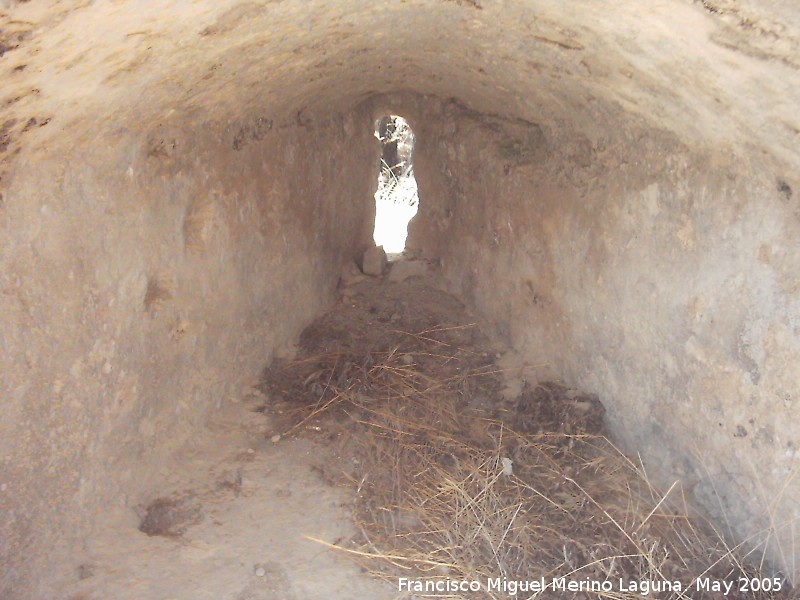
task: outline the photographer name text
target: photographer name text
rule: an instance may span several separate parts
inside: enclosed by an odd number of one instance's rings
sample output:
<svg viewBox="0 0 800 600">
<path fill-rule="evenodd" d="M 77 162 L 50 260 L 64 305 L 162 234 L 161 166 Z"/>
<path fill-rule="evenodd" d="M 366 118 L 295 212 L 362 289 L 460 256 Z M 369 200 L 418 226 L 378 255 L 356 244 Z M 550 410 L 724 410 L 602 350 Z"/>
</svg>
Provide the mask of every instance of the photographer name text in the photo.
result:
<svg viewBox="0 0 800 600">
<path fill-rule="evenodd" d="M 522 593 L 535 593 L 550 590 L 557 592 L 618 592 L 635 593 L 646 597 L 653 593 L 695 591 L 717 592 L 725 596 L 735 593 L 779 592 L 783 586 L 783 579 L 778 577 L 741 578 L 728 580 L 709 577 L 700 577 L 688 584 L 675 580 L 639 580 L 613 579 L 594 580 L 589 578 L 579 579 L 560 577 L 519 580 L 500 578 L 489 578 L 482 580 L 432 579 L 403 578 L 398 578 L 398 591 L 405 592 L 425 593 L 429 595 L 477 592 L 500 592 L 512 597 Z"/>
</svg>

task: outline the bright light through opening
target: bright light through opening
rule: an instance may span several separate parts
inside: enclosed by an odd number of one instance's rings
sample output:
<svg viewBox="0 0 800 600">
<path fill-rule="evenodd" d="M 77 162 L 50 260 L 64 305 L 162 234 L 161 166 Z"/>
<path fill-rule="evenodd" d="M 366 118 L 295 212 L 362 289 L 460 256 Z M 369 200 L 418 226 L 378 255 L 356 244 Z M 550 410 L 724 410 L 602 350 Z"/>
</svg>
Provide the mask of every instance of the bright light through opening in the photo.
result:
<svg viewBox="0 0 800 600">
<path fill-rule="evenodd" d="M 413 174 L 413 161 L 414 136 L 408 124 L 401 116 L 387 116 L 378 121 L 375 134 L 381 142 L 382 150 L 377 190 L 375 194 L 376 212 L 374 239 L 376 245 L 382 246 L 387 253 L 402 253 L 405 248 L 408 224 L 417 212 L 419 202 L 417 184 Z"/>
</svg>

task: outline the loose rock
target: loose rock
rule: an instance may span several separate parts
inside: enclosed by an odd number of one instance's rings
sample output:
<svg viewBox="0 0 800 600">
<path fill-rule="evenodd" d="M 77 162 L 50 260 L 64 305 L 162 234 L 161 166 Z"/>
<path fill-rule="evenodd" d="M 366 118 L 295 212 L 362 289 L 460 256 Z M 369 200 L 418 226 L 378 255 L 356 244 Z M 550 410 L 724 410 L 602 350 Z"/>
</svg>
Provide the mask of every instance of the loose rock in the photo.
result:
<svg viewBox="0 0 800 600">
<path fill-rule="evenodd" d="M 425 276 L 428 272 L 428 263 L 424 261 L 412 260 L 401 260 L 392 263 L 391 270 L 388 277 L 389 281 L 396 282 L 400 282 L 411 277 L 418 276 Z"/>
<path fill-rule="evenodd" d="M 382 246 L 377 246 L 367 250 L 364 254 L 363 258 L 362 269 L 366 275 L 375 276 L 382 276 L 387 266 L 387 259 L 386 254 Z"/>
<path fill-rule="evenodd" d="M 339 283 L 342 288 L 345 288 L 366 280 L 364 275 L 353 260 L 349 260 L 343 267 L 340 274 Z"/>
</svg>

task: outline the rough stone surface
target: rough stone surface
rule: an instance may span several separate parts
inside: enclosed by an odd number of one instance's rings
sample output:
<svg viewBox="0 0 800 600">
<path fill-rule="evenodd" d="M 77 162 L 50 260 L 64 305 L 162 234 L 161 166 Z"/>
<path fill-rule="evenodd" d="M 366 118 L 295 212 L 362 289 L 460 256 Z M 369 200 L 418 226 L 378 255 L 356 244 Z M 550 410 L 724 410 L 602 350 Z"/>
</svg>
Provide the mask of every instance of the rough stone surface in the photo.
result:
<svg viewBox="0 0 800 600">
<path fill-rule="evenodd" d="M 382 276 L 387 266 L 387 256 L 382 246 L 375 246 L 365 251 L 362 261 L 362 269 L 365 274 L 372 276 Z"/>
<path fill-rule="evenodd" d="M 373 120 L 389 111 L 407 116 L 417 135 L 415 169 L 422 201 L 408 243 L 425 257 L 440 259 L 447 278 L 533 364 L 547 364 L 546 373 L 600 395 L 613 428 L 662 483 L 680 477 L 687 495 L 736 540 L 767 535 L 766 555 L 785 572 L 796 571 L 800 498 L 798 405 L 800 345 L 800 178 L 800 7 L 790 0 L 618 1 L 281 1 L 111 2 L 2 0 L 0 4 L 0 405 L 0 598 L 52 598 L 51 580 L 75 570 L 74 558 L 99 503 L 135 506 L 163 458 L 189 438 L 333 297 L 340 266 L 369 247 L 378 146 L 372 135 Z"/>
<path fill-rule="evenodd" d="M 743 164 L 736 159 L 701 155 L 669 134 L 651 131 L 646 135 L 631 122 L 594 140 L 555 128 L 476 114 L 454 104 L 427 104 L 433 114 L 422 118 L 415 168 L 421 195 L 420 213 L 410 226 L 408 246 L 441 261 L 451 287 L 472 303 L 537 371 L 538 379 L 559 378 L 577 387 L 598 393 L 609 410 L 607 418 L 615 435 L 643 457 L 649 475 L 664 486 L 679 479 L 688 498 L 722 524 L 731 538 L 763 541 L 766 554 L 791 573 L 792 565 L 783 561 L 794 552 L 800 483 L 796 477 L 800 429 L 794 416 L 800 354 L 800 302 L 798 287 L 800 223 L 777 182 L 788 172 L 766 157 Z M 508 147 L 527 147 L 528 160 L 506 163 Z"/>
<path fill-rule="evenodd" d="M 392 262 L 388 277 L 389 281 L 396 282 L 400 282 L 412 277 L 424 276 L 428 271 L 428 265 L 427 261 L 421 260 L 399 260 Z"/>
<path fill-rule="evenodd" d="M 93 526 L 94 507 L 117 504 L 134 507 L 158 478 L 159 464 L 258 373 L 267 358 L 290 341 L 332 299 L 341 263 L 359 254 L 371 242 L 370 181 L 358 176 L 374 165 L 370 131 L 353 125 L 364 118 L 332 115 L 311 129 L 289 123 L 266 139 L 235 151 L 226 127 L 174 132 L 168 154 L 156 153 L 146 133 L 104 133 L 92 144 L 76 149 L 68 161 L 55 154 L 33 162 L 20 158 L 9 186 L 4 189 L 2 249 L 0 253 L 0 328 L 3 342 L 0 435 L 0 481 L 8 486 L 0 495 L 0 565 L 0 598 L 53 598 L 48 578 L 36 574 L 72 571 L 75 550 Z M 319 134 L 334 144 L 351 144 L 355 150 L 334 164 L 326 160 L 328 149 L 319 145 Z M 361 210 L 352 210 L 357 198 L 363 201 Z"/>
<path fill-rule="evenodd" d="M 339 285 L 343 289 L 348 287 L 366 280 L 366 278 L 354 260 L 348 260 L 347 262 L 340 272 Z"/>
</svg>

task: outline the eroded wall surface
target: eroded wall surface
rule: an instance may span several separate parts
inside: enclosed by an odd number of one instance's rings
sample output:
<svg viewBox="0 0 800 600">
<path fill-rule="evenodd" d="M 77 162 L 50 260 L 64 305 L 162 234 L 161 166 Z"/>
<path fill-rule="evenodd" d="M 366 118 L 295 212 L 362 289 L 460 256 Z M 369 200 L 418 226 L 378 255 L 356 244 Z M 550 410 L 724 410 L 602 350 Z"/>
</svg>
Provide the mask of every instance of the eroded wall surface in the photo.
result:
<svg viewBox="0 0 800 600">
<path fill-rule="evenodd" d="M 800 384 L 800 299 L 798 293 L 800 222 L 792 186 L 794 174 L 772 160 L 732 161 L 726 156 L 698 155 L 666 133 L 639 129 L 634 122 L 614 132 L 574 131 L 472 112 L 457 104 L 425 103 L 433 113 L 421 119 L 415 163 L 420 192 L 420 213 L 410 226 L 409 247 L 441 261 L 451 286 L 478 308 L 525 358 L 532 381 L 554 378 L 599 394 L 607 408 L 609 425 L 628 451 L 641 453 L 647 473 L 665 489 L 678 480 L 674 499 L 681 499 L 680 490 L 707 512 L 730 538 L 757 547 L 787 573 L 793 573 L 800 482 L 796 479 L 800 425 L 795 418 Z"/>
<path fill-rule="evenodd" d="M 240 395 L 244 385 L 253 383 L 263 365 L 329 302 L 341 266 L 371 242 L 370 181 L 358 176 L 374 163 L 375 147 L 361 117 L 329 115 L 303 125 L 275 122 L 257 114 L 246 120 L 190 127 L 156 128 L 142 135 L 129 127 L 101 131 L 87 144 L 62 155 L 18 163 L 4 200 L 0 309 L 3 354 L 2 417 L 0 424 L 0 530 L 3 598 L 51 597 L 50 578 L 75 569 L 97 505 L 121 504 L 134 508 L 158 482 L 159 460 L 190 439 L 211 413 Z M 345 144 L 354 149 L 334 162 L 329 159 Z"/>
</svg>

